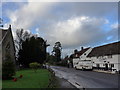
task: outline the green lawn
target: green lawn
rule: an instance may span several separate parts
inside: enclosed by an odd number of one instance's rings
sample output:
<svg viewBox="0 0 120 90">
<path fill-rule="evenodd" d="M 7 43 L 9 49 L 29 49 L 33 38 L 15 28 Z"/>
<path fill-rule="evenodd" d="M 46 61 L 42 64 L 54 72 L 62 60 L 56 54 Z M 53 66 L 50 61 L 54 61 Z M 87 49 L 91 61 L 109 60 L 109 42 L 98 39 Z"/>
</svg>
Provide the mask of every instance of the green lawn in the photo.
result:
<svg viewBox="0 0 120 90">
<path fill-rule="evenodd" d="M 18 71 L 16 72 L 16 76 L 14 77 L 19 77 L 22 73 L 23 77 L 24 78 L 17 78 L 19 79 L 15 82 L 14 82 L 11 80 L 3 80 L 2 83 L 2 88 L 47 88 L 47 87 L 49 83 L 50 76 L 50 72 L 48 70 L 44 69 L 38 69 L 36 73 L 32 70 L 24 70 Z"/>
</svg>

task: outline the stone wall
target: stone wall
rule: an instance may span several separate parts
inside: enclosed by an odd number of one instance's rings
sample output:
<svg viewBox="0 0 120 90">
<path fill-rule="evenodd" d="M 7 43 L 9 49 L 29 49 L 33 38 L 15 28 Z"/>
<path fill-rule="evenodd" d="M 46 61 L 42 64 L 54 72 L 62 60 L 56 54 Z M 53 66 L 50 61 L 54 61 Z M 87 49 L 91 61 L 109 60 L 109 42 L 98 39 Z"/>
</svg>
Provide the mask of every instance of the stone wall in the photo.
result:
<svg viewBox="0 0 120 90">
<path fill-rule="evenodd" d="M 5 37 L 3 42 L 2 45 L 2 54 L 3 58 L 1 59 L 5 60 L 6 54 L 6 53 L 10 53 L 11 58 L 14 62 L 15 60 L 15 53 L 14 46 L 14 42 L 12 38 L 12 35 L 10 30 L 8 30 L 6 37 Z M 9 48 L 8 50 L 6 49 Z"/>
</svg>

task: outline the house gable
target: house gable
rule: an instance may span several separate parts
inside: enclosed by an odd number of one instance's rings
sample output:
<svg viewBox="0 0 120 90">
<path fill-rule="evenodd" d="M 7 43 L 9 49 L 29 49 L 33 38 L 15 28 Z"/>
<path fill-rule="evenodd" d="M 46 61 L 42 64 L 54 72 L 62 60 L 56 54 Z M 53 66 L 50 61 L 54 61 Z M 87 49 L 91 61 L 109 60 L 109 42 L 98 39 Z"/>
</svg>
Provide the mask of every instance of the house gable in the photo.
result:
<svg viewBox="0 0 120 90">
<path fill-rule="evenodd" d="M 6 53 L 10 53 L 12 59 L 15 63 L 15 49 L 14 42 L 11 30 L 11 28 L 10 26 L 7 30 L 3 30 L 2 28 L 2 60 L 5 60 L 6 54 Z"/>
<path fill-rule="evenodd" d="M 78 58 L 90 48 L 86 48 L 84 49 L 80 50 L 82 51 L 78 51 L 70 56 L 73 58 Z"/>
</svg>

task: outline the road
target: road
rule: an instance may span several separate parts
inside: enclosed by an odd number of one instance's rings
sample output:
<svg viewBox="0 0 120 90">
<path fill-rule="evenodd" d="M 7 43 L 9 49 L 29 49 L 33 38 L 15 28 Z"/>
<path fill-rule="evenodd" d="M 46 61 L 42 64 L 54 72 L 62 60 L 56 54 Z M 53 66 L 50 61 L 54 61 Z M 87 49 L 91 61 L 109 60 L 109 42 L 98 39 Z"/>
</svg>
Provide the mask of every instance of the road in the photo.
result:
<svg viewBox="0 0 120 90">
<path fill-rule="evenodd" d="M 53 69 L 56 75 L 57 76 L 61 78 L 63 78 L 73 83 L 73 82 L 84 87 L 85 88 L 108 88 L 108 90 L 111 88 L 118 88 L 118 79 L 120 79 L 120 78 L 117 77 L 120 77 L 120 75 L 114 74 L 110 74 L 98 72 L 92 71 L 86 71 L 76 70 L 73 68 L 69 68 L 57 66 L 51 66 L 50 65 L 51 69 Z"/>
</svg>

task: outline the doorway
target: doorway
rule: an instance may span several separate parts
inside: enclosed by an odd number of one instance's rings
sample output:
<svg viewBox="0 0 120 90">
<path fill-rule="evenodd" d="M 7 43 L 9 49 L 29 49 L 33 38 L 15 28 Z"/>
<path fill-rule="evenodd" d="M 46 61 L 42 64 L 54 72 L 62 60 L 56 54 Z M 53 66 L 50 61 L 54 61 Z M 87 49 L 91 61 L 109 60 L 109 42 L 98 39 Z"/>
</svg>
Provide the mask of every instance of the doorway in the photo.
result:
<svg viewBox="0 0 120 90">
<path fill-rule="evenodd" d="M 105 70 L 108 70 L 108 64 L 106 62 L 105 66 Z"/>
</svg>

